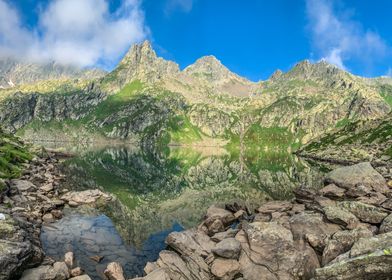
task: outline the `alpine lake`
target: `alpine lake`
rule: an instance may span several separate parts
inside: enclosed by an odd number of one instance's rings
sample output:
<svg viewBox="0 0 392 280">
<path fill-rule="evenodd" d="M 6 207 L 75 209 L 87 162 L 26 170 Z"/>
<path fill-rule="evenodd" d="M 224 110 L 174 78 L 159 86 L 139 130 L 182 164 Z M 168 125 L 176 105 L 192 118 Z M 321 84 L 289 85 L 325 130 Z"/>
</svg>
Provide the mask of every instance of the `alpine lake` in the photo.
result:
<svg viewBox="0 0 392 280">
<path fill-rule="evenodd" d="M 252 211 L 267 200 L 291 199 L 293 188 L 304 185 L 316 188 L 321 187 L 323 174 L 328 170 L 325 166 L 309 162 L 286 151 L 269 149 L 257 150 L 246 150 L 242 153 L 230 151 L 220 147 L 196 147 L 172 146 L 160 151 L 145 151 L 137 146 L 118 144 L 68 147 L 59 143 L 53 144 L 43 143 L 47 147 L 64 149 L 75 155 L 63 161 L 62 167 L 67 179 L 64 188 L 77 191 L 96 188 L 116 196 L 114 201 L 97 209 L 85 208 L 64 208 L 64 219 L 43 227 L 41 238 L 45 253 L 56 260 L 61 260 L 67 251 L 73 251 L 78 264 L 94 279 L 102 279 L 103 271 L 109 262 L 117 261 L 122 264 L 127 277 L 141 276 L 146 262 L 157 260 L 159 252 L 165 248 L 165 238 L 171 231 L 178 231 L 198 225 L 208 207 L 214 204 L 220 206 L 236 202 L 248 206 Z M 104 257 L 98 262 L 90 257 L 94 256 Z"/>
</svg>

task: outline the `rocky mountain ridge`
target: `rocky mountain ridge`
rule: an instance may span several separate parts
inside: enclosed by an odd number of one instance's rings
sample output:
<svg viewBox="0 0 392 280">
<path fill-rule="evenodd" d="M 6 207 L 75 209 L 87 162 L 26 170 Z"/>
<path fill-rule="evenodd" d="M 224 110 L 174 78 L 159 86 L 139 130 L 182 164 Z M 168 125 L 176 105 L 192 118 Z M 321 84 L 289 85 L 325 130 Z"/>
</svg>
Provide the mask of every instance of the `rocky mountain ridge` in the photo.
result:
<svg viewBox="0 0 392 280">
<path fill-rule="evenodd" d="M 235 142 L 237 137 L 251 141 L 270 142 L 269 136 L 262 131 L 278 131 L 278 138 L 284 139 L 288 146 L 298 146 L 348 123 L 363 120 L 384 118 L 391 110 L 392 92 L 390 82 L 388 78 L 370 79 L 355 76 L 323 61 L 316 63 L 305 61 L 299 63 L 286 73 L 277 71 L 268 81 L 252 82 L 233 73 L 212 56 L 203 57 L 181 71 L 177 64 L 157 56 L 149 41 L 133 46 L 114 70 L 101 78 L 79 82 L 70 79 L 49 81 L 0 90 L 0 123 L 7 129 L 13 131 L 18 130 L 26 126 L 30 132 L 35 133 L 31 128 L 32 121 L 40 122 L 39 126 L 42 130 L 56 122 L 63 122 L 68 119 L 78 121 L 69 127 L 70 132 L 79 127 L 88 127 L 108 138 L 130 139 L 134 137 L 140 139 L 152 134 L 156 135 L 155 139 L 167 139 L 165 141 L 199 140 L 205 138 L 217 138 Z M 41 108 L 48 107 L 51 112 L 47 118 L 33 112 L 29 103 L 20 102 L 22 96 L 28 99 L 32 96 L 41 96 Z M 147 99 L 150 105 L 143 118 L 138 118 L 141 129 L 134 129 L 136 124 L 129 125 Z M 172 107 L 163 120 L 154 112 L 167 110 L 161 106 L 168 103 L 162 99 L 178 105 Z M 31 112 L 27 118 L 17 112 Z M 90 100 L 82 105 L 75 104 L 82 100 Z M 73 107 L 84 108 L 75 113 Z M 67 101 L 57 103 L 58 99 Z M 102 107 L 114 109 L 108 111 Z"/>
</svg>

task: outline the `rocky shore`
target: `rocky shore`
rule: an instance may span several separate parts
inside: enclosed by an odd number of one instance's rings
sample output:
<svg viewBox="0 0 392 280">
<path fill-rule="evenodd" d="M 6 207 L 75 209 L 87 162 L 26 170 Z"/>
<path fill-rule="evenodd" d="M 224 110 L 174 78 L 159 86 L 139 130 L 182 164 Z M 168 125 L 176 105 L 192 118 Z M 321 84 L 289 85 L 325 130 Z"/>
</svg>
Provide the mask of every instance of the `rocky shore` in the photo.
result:
<svg viewBox="0 0 392 280">
<path fill-rule="evenodd" d="M 198 227 L 179 232 L 172 232 L 166 239 L 167 249 L 160 252 L 158 260 L 145 266 L 145 276 L 137 280 L 168 279 L 225 279 L 312 279 L 316 280 L 343 279 L 392 279 L 392 190 L 391 171 L 383 168 L 379 174 L 369 162 L 336 169 L 326 175 L 324 188 L 317 191 L 304 185 L 294 190 L 295 198 L 290 201 L 274 201 L 266 202 L 254 211 L 236 204 L 220 208 L 213 205 L 209 208 L 203 221 Z M 112 201 L 113 197 L 98 190 L 70 191 L 61 187 L 64 176 L 60 171 L 58 155 L 50 152 L 44 157 L 37 157 L 30 162 L 20 178 L 0 182 L 4 186 L 0 196 L 0 279 L 91 280 L 83 271 L 83 267 L 78 267 L 72 252 L 66 253 L 63 260 L 57 261 L 45 256 L 40 241 L 41 227 L 62 218 L 64 207 L 78 207 L 84 205 L 98 207 Z M 110 280 L 126 280 L 120 263 L 112 262 L 107 267 L 103 276 Z"/>
<path fill-rule="evenodd" d="M 212 206 L 208 210 L 204 220 L 197 228 L 171 233 L 166 240 L 169 249 L 161 252 L 156 262 L 147 264 L 145 268 L 146 276 L 138 279 L 152 280 L 159 279 L 244 279 L 248 280 L 273 279 L 312 279 L 319 280 L 342 279 L 392 279 L 392 182 L 387 180 L 368 163 L 362 163 L 351 166 L 339 168 L 326 175 L 324 188 L 317 191 L 302 186 L 295 190 L 295 198 L 291 201 L 273 201 L 265 203 L 252 214 L 248 209 L 237 206 L 228 206 L 224 209 Z"/>
<path fill-rule="evenodd" d="M 60 172 L 58 154 L 49 152 L 43 157 L 37 157 L 25 165 L 26 168 L 19 179 L 1 180 L 0 183 L 3 187 L 0 193 L 0 279 L 16 279 L 20 277 L 25 280 L 48 279 L 67 279 L 73 276 L 79 277 L 71 279 L 91 279 L 87 276 L 81 277 L 82 271 L 81 269 L 62 262 L 57 262 L 45 256 L 42 248 L 40 239 L 41 227 L 62 218 L 62 208 L 67 207 L 75 207 L 86 204 L 94 206 L 110 201 L 112 197 L 98 190 L 90 190 L 79 192 L 74 192 L 59 188 L 65 176 Z M 65 260 L 70 258 L 66 256 Z"/>
</svg>

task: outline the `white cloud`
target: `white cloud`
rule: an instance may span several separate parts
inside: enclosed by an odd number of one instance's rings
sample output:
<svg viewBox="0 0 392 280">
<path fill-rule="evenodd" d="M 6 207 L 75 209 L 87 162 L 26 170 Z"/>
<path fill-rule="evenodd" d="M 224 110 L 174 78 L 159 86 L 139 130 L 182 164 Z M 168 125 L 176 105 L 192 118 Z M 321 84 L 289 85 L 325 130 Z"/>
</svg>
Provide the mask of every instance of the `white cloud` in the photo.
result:
<svg viewBox="0 0 392 280">
<path fill-rule="evenodd" d="M 389 68 L 386 74 L 386 76 L 392 77 L 392 68 Z"/>
<path fill-rule="evenodd" d="M 193 7 L 193 4 L 194 0 L 167 0 L 165 10 L 166 15 L 168 15 L 172 13 L 174 11 L 179 9 L 180 10 L 187 13 L 191 11 Z"/>
<path fill-rule="evenodd" d="M 370 68 L 376 61 L 383 58 L 390 49 L 385 42 L 376 32 L 369 30 L 365 30 L 361 24 L 349 17 L 347 11 L 340 11 L 334 6 L 332 1 L 326 0 L 306 0 L 306 10 L 309 22 L 309 28 L 311 33 L 313 52 L 317 54 L 320 58 L 325 60 L 343 69 L 347 69 L 345 63 L 350 60 L 362 63 L 363 67 Z"/>
<path fill-rule="evenodd" d="M 0 0 L 0 56 L 14 56 L 25 59 L 42 61 L 53 60 L 63 63 L 85 66 L 97 65 L 106 66 L 110 65 L 122 55 L 131 44 L 145 39 L 149 31 L 144 22 L 144 15 L 140 8 L 139 0 L 125 0 L 117 10 L 111 14 L 107 0 L 53 0 L 38 13 L 39 23 L 32 31 L 25 28 L 16 9 L 4 0 Z"/>
</svg>

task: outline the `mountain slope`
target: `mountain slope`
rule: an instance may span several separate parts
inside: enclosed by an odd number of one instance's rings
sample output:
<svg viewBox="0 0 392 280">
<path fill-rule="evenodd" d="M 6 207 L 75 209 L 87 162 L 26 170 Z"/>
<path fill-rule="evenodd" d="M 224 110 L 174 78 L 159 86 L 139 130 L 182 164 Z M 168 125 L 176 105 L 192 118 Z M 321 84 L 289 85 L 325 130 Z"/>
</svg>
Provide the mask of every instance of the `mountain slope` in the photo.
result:
<svg viewBox="0 0 392 280">
<path fill-rule="evenodd" d="M 181 71 L 176 63 L 158 57 L 149 42 L 133 46 L 114 70 L 100 79 L 74 81 L 67 79 L 54 81 L 46 81 L 0 90 L 0 121 L 7 130 L 16 131 L 28 138 L 46 137 L 67 134 L 66 139 L 75 139 L 75 135 L 83 135 L 83 139 L 93 139 L 98 136 L 104 138 L 165 144 L 186 142 L 187 144 L 212 139 L 223 139 L 233 147 L 238 147 L 240 142 L 248 145 L 267 149 L 297 147 L 351 122 L 384 118 L 391 110 L 392 84 L 388 78 L 368 79 L 355 76 L 323 61 L 318 63 L 301 62 L 285 73 L 278 71 L 266 81 L 254 83 L 233 73 L 212 56 L 203 57 Z"/>
</svg>

